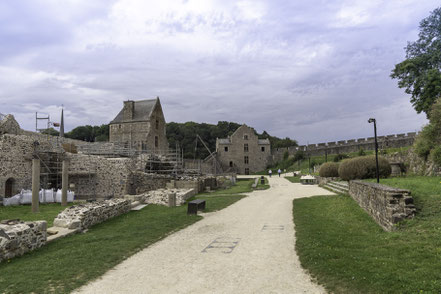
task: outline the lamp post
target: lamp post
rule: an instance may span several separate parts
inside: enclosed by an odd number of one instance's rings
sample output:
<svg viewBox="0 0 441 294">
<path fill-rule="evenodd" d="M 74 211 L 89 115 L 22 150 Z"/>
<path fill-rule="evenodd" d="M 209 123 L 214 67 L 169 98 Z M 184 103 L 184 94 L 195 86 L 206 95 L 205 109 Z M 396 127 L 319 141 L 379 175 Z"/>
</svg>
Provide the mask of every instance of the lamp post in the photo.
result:
<svg viewBox="0 0 441 294">
<path fill-rule="evenodd" d="M 376 123 L 376 119 L 374 118 L 369 118 L 368 123 L 374 123 L 374 131 L 375 143 L 375 147 L 376 165 L 376 173 L 377 183 L 379 183 L 379 174 L 378 157 L 378 149 L 377 136 Z"/>
</svg>

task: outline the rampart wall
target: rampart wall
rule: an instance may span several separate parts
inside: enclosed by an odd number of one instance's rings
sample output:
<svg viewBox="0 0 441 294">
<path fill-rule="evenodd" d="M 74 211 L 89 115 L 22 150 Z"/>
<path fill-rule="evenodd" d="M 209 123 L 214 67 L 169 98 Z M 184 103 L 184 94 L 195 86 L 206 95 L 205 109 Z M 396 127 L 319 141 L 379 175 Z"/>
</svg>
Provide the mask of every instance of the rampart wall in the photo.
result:
<svg viewBox="0 0 441 294">
<path fill-rule="evenodd" d="M 293 155 L 300 150 L 314 156 L 349 153 L 353 152 L 357 152 L 361 149 L 366 150 L 375 150 L 375 142 L 374 137 L 370 137 L 366 138 L 363 138 L 322 143 L 296 146 L 285 148 L 277 148 L 273 149 L 273 163 L 283 159 L 283 154 L 288 150 L 289 155 Z M 417 134 L 416 132 L 411 132 L 406 134 L 406 133 L 383 136 L 377 136 L 378 144 L 380 149 L 391 148 L 398 148 L 410 146 L 412 145 Z"/>
</svg>

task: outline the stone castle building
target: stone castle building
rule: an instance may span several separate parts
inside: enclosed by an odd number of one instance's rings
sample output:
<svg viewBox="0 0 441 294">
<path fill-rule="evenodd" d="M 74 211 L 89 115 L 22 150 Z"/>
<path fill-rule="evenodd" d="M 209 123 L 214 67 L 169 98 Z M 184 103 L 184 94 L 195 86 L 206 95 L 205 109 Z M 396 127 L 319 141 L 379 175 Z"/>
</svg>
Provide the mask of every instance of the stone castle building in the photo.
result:
<svg viewBox="0 0 441 294">
<path fill-rule="evenodd" d="M 138 150 L 146 150 L 155 153 L 164 153 L 168 148 L 168 142 L 166 136 L 166 123 L 159 98 L 154 99 L 134 101 L 130 100 L 124 101 L 124 105 L 122 110 L 118 114 L 109 124 L 109 142 L 118 143 L 123 143 L 125 147 L 129 147 Z"/>
<path fill-rule="evenodd" d="M 244 124 L 235 131 L 230 137 L 216 140 L 216 150 L 217 158 L 221 165 L 224 171 L 235 172 L 242 174 L 248 174 L 264 170 L 270 162 L 271 158 L 271 154 L 270 141 L 267 139 L 258 139 L 254 129 Z"/>
</svg>

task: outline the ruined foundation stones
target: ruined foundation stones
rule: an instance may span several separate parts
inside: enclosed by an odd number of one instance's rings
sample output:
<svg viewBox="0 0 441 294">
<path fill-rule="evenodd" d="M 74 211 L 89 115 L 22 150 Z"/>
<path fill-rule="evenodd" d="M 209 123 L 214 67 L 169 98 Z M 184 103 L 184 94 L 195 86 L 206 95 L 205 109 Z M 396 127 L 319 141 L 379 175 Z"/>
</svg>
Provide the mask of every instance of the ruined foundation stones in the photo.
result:
<svg viewBox="0 0 441 294">
<path fill-rule="evenodd" d="M 394 225 L 404 219 L 413 218 L 416 211 L 411 194 L 409 190 L 398 189 L 375 183 L 365 182 L 357 180 L 349 181 L 349 195 L 366 211 L 371 215 L 376 222 L 386 230 L 390 231 L 394 229 Z"/>
<path fill-rule="evenodd" d="M 159 190 L 149 191 L 145 193 L 137 195 L 125 195 L 125 199 L 127 199 L 133 202 L 139 202 L 140 204 L 144 203 L 149 204 L 154 204 L 168 206 L 180 206 L 185 203 L 185 201 L 195 195 L 196 193 L 195 189 L 157 189 Z"/>
<path fill-rule="evenodd" d="M 71 206 L 60 213 L 54 220 L 54 226 L 72 229 L 84 230 L 94 225 L 102 222 L 110 218 L 129 212 L 131 208 L 130 201 L 125 199 L 110 199 L 112 200 L 107 200 Z"/>
<path fill-rule="evenodd" d="M 20 256 L 29 251 L 31 251 L 45 245 L 47 238 L 47 225 L 46 221 L 25 222 L 17 220 L 5 220 L 0 222 L 0 262 L 10 259 L 16 256 Z"/>
</svg>

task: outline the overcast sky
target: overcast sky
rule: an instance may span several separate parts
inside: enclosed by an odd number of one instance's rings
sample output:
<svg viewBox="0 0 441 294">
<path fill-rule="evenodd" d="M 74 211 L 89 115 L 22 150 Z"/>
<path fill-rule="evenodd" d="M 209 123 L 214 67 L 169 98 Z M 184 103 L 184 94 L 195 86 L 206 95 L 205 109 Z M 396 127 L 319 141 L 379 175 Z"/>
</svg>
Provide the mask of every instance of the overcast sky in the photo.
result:
<svg viewBox="0 0 441 294">
<path fill-rule="evenodd" d="M 84 124 L 102 125 L 116 117 L 126 99 L 139 100 L 160 97 L 166 121 L 184 122 L 189 121 L 215 123 L 220 120 L 246 123 L 260 132 L 264 130 L 279 137 L 290 137 L 302 143 L 315 143 L 372 136 L 374 127 L 366 122 L 369 117 L 377 118 L 379 135 L 416 131 L 426 123 L 425 114 L 417 115 L 409 102 L 410 98 L 389 76 L 395 64 L 404 60 L 407 41 L 416 41 L 419 21 L 439 6 L 439 0 L 329 1 L 322 0 L 214 1 L 203 0 L 171 1 L 123 0 L 119 1 L 16 0 L 0 2 L 0 113 L 13 114 L 24 129 L 35 130 L 35 112 L 47 113 L 58 123 L 62 104 L 65 110 L 66 131 Z"/>
</svg>

